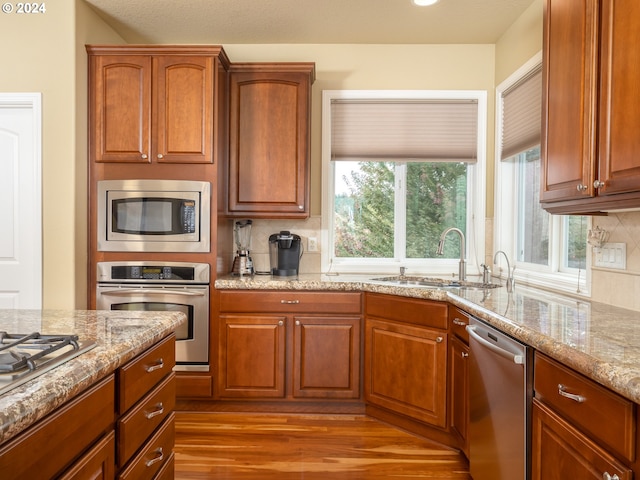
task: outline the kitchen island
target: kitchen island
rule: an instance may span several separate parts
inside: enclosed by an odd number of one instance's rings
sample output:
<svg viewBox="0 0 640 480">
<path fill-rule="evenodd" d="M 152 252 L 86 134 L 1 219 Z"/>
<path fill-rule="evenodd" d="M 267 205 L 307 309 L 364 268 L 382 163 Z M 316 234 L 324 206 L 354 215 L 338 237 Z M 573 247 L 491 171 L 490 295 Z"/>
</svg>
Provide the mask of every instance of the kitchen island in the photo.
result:
<svg viewBox="0 0 640 480">
<path fill-rule="evenodd" d="M 0 463 L 21 454 L 21 447 L 28 444 L 34 436 L 48 428 L 53 432 L 71 430 L 75 426 L 55 421 L 63 411 L 72 419 L 82 416 L 87 406 L 98 421 L 105 423 L 98 433 L 112 431 L 104 438 L 111 441 L 110 458 L 105 464 L 113 470 L 114 466 L 122 468 L 129 458 L 119 449 L 117 462 L 112 462 L 116 455 L 113 445 L 119 445 L 117 439 L 111 438 L 116 424 L 140 397 L 155 389 L 166 395 L 171 406 L 156 420 L 163 420 L 172 427 L 172 408 L 175 397 L 174 375 L 171 370 L 174 363 L 175 345 L 173 331 L 187 319 L 181 312 L 133 312 L 33 310 L 0 310 L 0 331 L 24 334 L 32 332 L 56 335 L 77 335 L 78 341 L 92 344 L 92 348 L 13 389 L 0 396 Z M 138 360 L 145 360 L 150 377 L 148 382 L 135 372 Z M 52 445 L 62 457 L 67 445 Z M 129 398 L 124 392 L 141 390 L 137 398 Z M 136 377 L 130 388 L 125 388 L 133 370 Z M 30 451 L 31 457 L 36 458 L 38 452 Z M 12 465 L 8 471 L 12 472 L 19 467 Z M 85 428 L 81 425 L 75 428 L 81 432 Z M 173 435 L 167 434 L 170 439 L 173 446 Z M 117 432 L 125 428 L 118 425 Z M 149 368 L 154 361 L 159 363 Z M 79 399 L 87 400 L 83 405 Z"/>
</svg>

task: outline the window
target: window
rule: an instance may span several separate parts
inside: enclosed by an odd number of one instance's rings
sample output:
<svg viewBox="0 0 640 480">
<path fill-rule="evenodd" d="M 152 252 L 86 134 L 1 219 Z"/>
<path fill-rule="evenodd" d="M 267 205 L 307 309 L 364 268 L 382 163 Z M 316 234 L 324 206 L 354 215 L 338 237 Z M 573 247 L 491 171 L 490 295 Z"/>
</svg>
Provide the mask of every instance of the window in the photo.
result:
<svg viewBox="0 0 640 480">
<path fill-rule="evenodd" d="M 397 273 L 399 266 L 407 266 L 409 273 L 457 273 L 461 245 L 457 236 L 448 237 L 443 256 L 435 255 L 440 236 L 447 227 L 456 227 L 465 233 L 467 268 L 470 274 L 478 270 L 475 252 L 484 250 L 484 171 L 486 92 L 410 91 L 324 91 L 323 96 L 323 231 L 326 235 L 322 257 L 322 271 L 343 272 L 382 272 Z"/>
<path fill-rule="evenodd" d="M 586 239 L 588 228 L 588 216 L 552 216 L 542 209 L 539 202 L 541 181 L 540 176 L 541 163 L 540 152 L 541 58 L 539 54 L 497 88 L 497 144 L 495 224 L 495 250 L 504 250 L 515 262 L 517 280 L 539 286 L 572 292 L 587 293 L 586 271 L 587 267 Z"/>
</svg>

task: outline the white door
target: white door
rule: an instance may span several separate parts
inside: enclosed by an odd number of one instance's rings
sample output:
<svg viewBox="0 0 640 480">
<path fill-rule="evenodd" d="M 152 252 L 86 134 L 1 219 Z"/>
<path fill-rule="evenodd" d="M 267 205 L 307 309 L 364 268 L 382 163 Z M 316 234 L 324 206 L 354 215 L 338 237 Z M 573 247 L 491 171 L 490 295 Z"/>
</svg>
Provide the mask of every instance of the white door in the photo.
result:
<svg viewBox="0 0 640 480">
<path fill-rule="evenodd" d="M 42 271 L 41 144 L 41 93 L 0 93 L 0 308 L 29 308 L 38 309 L 42 307 Z"/>
</svg>

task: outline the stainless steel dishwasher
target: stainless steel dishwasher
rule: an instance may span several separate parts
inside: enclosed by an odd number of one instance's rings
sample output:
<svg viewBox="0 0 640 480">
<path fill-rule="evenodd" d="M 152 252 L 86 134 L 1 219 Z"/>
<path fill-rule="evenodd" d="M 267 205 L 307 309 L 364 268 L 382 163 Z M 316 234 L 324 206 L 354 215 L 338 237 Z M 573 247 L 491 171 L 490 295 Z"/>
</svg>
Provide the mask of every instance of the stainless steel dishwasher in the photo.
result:
<svg viewBox="0 0 640 480">
<path fill-rule="evenodd" d="M 469 386 L 470 397 L 469 452 L 470 472 L 473 480 L 528 480 L 530 471 L 530 418 L 532 394 L 532 349 L 477 319 L 471 318 L 467 328 L 470 343 Z"/>
</svg>

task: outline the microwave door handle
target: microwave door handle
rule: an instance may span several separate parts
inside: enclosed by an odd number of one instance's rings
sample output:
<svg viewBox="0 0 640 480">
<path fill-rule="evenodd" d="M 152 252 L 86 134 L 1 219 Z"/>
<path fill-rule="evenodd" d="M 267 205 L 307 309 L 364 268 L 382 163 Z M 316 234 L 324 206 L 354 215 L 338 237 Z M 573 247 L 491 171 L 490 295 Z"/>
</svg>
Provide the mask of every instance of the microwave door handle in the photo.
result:
<svg viewBox="0 0 640 480">
<path fill-rule="evenodd" d="M 203 292 L 195 291 L 172 290 L 166 289 L 119 289 L 115 290 L 111 290 L 99 292 L 103 295 L 120 296 L 125 296 L 134 294 L 157 295 L 163 295 L 170 294 L 174 295 L 191 296 L 203 296 L 206 294 Z"/>
</svg>

